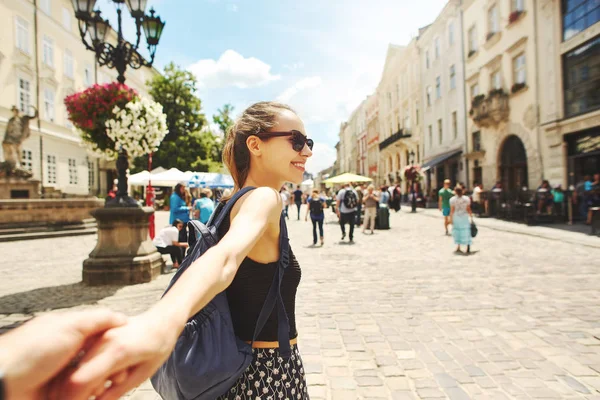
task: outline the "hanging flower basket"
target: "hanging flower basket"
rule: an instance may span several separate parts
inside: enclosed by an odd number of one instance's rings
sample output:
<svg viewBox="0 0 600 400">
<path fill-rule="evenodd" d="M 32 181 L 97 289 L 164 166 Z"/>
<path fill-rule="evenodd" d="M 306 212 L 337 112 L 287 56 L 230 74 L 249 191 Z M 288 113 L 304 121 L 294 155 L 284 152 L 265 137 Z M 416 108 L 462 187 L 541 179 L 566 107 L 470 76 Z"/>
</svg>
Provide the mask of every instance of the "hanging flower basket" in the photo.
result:
<svg viewBox="0 0 600 400">
<path fill-rule="evenodd" d="M 404 171 L 404 175 L 406 179 L 406 180 L 414 182 L 420 182 L 422 177 L 421 174 L 421 169 L 419 165 L 410 165 L 412 166 L 407 166 Z"/>
</svg>

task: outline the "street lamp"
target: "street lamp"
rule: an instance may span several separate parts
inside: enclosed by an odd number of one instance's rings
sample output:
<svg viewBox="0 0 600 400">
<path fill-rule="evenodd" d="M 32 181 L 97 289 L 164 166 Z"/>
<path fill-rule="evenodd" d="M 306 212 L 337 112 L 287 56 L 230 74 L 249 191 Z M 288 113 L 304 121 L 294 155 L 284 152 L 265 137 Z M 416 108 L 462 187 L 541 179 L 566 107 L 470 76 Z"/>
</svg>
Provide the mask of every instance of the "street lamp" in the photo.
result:
<svg viewBox="0 0 600 400">
<path fill-rule="evenodd" d="M 415 184 L 416 172 L 414 169 L 415 153 L 412 149 L 409 154 L 410 158 L 411 168 L 412 166 L 411 185 L 411 193 L 412 197 L 411 202 L 411 211 L 412 213 L 416 213 L 417 203 L 417 191 L 415 187 Z"/>
<path fill-rule="evenodd" d="M 147 0 L 111 0 L 116 4 L 118 17 L 117 36 L 117 45 L 109 44 L 105 39 L 110 26 L 109 22 L 103 19 L 99 10 L 93 10 L 97 0 L 71 0 L 79 26 L 80 36 L 86 48 L 95 52 L 97 62 L 101 66 L 117 69 L 118 75 L 117 80 L 121 83 L 125 82 L 125 72 L 127 67 L 138 69 L 144 66 L 151 67 L 155 57 L 156 48 L 159 42 L 165 24 L 152 8 L 149 14 L 145 14 Z M 124 39 L 122 28 L 122 7 L 125 2 L 131 16 L 135 20 L 136 28 L 136 41 L 134 45 Z M 150 61 L 145 60 L 138 52 L 143 29 L 146 39 L 147 46 L 150 56 Z"/>
</svg>

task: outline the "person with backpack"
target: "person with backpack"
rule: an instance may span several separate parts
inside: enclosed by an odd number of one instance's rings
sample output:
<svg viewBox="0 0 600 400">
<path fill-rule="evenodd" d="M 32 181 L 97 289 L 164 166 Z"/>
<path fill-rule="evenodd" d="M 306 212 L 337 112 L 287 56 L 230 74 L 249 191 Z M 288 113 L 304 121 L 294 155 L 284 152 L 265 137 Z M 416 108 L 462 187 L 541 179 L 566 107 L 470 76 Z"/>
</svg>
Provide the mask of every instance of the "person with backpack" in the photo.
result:
<svg viewBox="0 0 600 400">
<path fill-rule="evenodd" d="M 353 244 L 354 228 L 356 220 L 356 215 L 358 203 L 358 194 L 352 187 L 350 183 L 346 183 L 342 189 L 338 192 L 337 199 L 337 215 L 340 221 L 340 225 L 342 233 L 342 237 L 341 240 L 344 240 L 346 236 L 345 225 L 350 224 L 349 237 L 349 242 Z"/>
<path fill-rule="evenodd" d="M 322 247 L 324 244 L 324 233 L 323 229 L 324 217 L 324 208 L 326 208 L 326 198 L 320 195 L 318 190 L 313 190 L 312 195 L 307 200 L 308 208 L 305 217 L 306 222 L 308 218 L 309 213 L 310 215 L 313 227 L 313 245 L 317 245 L 317 225 L 319 229 L 320 239 L 320 243 Z"/>
<path fill-rule="evenodd" d="M 301 276 L 300 266 L 289 245 L 279 190 L 285 182 L 301 182 L 307 159 L 312 156 L 313 141 L 306 136 L 303 122 L 290 107 L 276 102 L 259 102 L 246 109 L 227 132 L 222 158 L 234 181 L 232 197 L 222 198 L 207 227 L 195 221 L 203 233 L 198 237 L 189 235 L 195 242 L 162 298 L 148 310 L 127 320 L 125 325 L 106 331 L 86 352 L 78 366 L 71 369 L 58 383 L 57 392 L 68 396 L 70 400 L 87 399 L 91 396 L 117 399 L 158 371 L 151 380 L 154 387 L 164 399 L 192 398 L 201 400 L 228 399 L 282 398 L 309 399 L 304 367 L 298 347 L 295 313 L 296 294 Z M 217 374 L 219 365 L 236 369 L 225 377 Z"/>
<path fill-rule="evenodd" d="M 297 220 L 299 221 L 300 219 L 300 215 L 301 207 L 303 199 L 303 193 L 300 187 L 301 186 L 297 186 L 297 189 L 293 192 L 294 202 L 297 208 Z"/>
</svg>

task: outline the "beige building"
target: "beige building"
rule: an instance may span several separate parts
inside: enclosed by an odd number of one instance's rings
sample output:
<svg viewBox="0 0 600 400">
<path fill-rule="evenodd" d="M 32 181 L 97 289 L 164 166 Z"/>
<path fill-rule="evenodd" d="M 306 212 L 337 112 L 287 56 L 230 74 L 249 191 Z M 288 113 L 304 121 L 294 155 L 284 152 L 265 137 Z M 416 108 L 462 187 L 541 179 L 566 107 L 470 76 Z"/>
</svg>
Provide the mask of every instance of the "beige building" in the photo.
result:
<svg viewBox="0 0 600 400">
<path fill-rule="evenodd" d="M 466 121 L 464 79 L 464 67 L 462 43 L 462 18 L 459 0 L 450 0 L 432 24 L 423 31 L 418 40 L 421 62 L 421 87 L 423 110 L 423 135 L 421 139 L 423 158 L 422 169 L 426 176 L 426 192 L 441 189 L 444 179 L 449 179 L 454 183 L 467 181 L 467 170 L 464 156 L 466 152 Z"/>
<path fill-rule="evenodd" d="M 46 194 L 77 196 L 92 194 L 105 194 L 114 177 L 112 163 L 103 162 L 88 153 L 81 145 L 81 140 L 68 119 L 63 98 L 95 83 L 105 83 L 116 80 L 116 71 L 97 66 L 92 52 L 85 49 L 81 40 L 71 1 L 67 0 L 37 0 L 37 10 L 32 0 L 16 0 L 0 3 L 0 81 L 2 85 L 0 96 L 0 129 L 3 135 L 8 119 L 12 116 L 11 109 L 15 104 L 23 113 L 33 113 L 33 107 L 39 110 L 40 119 L 30 122 L 31 135 L 23 144 L 23 164 L 33 172 L 33 178 L 41 180 Z M 141 95 L 147 95 L 144 82 L 159 72 L 149 67 L 138 70 L 128 69 L 126 73 L 127 84 L 139 91 Z"/>
<path fill-rule="evenodd" d="M 537 73 L 539 64 L 536 49 L 536 24 L 540 23 L 532 0 L 491 1 L 467 0 L 463 6 L 463 25 L 465 68 L 465 81 L 469 114 L 467 126 L 468 135 L 469 187 L 475 182 L 483 182 L 486 188 L 490 188 L 496 181 L 500 181 L 505 189 L 513 193 L 523 187 L 536 188 L 543 176 L 542 154 L 537 109 L 541 76 Z"/>
<path fill-rule="evenodd" d="M 420 163 L 420 153 L 419 140 L 421 136 L 420 95 L 420 80 L 419 51 L 416 37 L 406 46 L 389 45 L 381 80 L 377 88 L 379 131 L 379 162 L 378 171 L 380 184 L 391 184 L 404 180 L 403 170 L 412 162 Z M 410 159 L 410 151 L 415 153 L 414 161 Z M 406 193 L 408 182 L 404 182 L 403 188 Z"/>
<path fill-rule="evenodd" d="M 557 1 L 537 2 L 538 56 L 542 61 L 538 67 L 538 74 L 543 80 L 539 88 L 540 120 L 540 136 L 543 148 L 544 177 L 554 184 L 560 184 L 564 187 L 574 186 L 582 181 L 585 175 L 600 173 L 600 101 L 598 95 L 600 91 L 600 15 L 597 3 L 592 0 L 584 0 L 580 2 L 565 2 L 564 7 Z"/>
<path fill-rule="evenodd" d="M 377 95 L 369 95 L 365 102 L 366 134 L 367 168 L 367 173 L 363 175 L 370 177 L 376 185 L 379 185 L 378 167 L 379 163 L 379 123 L 378 100 Z"/>
<path fill-rule="evenodd" d="M 347 166 L 348 170 L 344 172 L 354 173 L 364 175 L 366 168 L 366 121 L 364 107 L 366 101 L 362 101 L 352 113 L 347 124 L 347 130 L 348 130 L 346 138 L 351 142 Z"/>
</svg>

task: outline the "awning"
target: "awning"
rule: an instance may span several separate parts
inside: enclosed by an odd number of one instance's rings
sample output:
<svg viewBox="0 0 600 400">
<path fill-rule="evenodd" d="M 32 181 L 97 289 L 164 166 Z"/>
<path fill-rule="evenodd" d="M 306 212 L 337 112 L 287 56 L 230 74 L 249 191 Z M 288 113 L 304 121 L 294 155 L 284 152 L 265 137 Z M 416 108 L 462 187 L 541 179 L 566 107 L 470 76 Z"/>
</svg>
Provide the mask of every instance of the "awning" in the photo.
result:
<svg viewBox="0 0 600 400">
<path fill-rule="evenodd" d="M 462 149 L 457 149 L 442 154 L 437 156 L 422 164 L 421 168 L 422 172 L 424 172 L 437 165 L 440 164 L 449 159 L 459 155 L 462 153 Z"/>
</svg>

